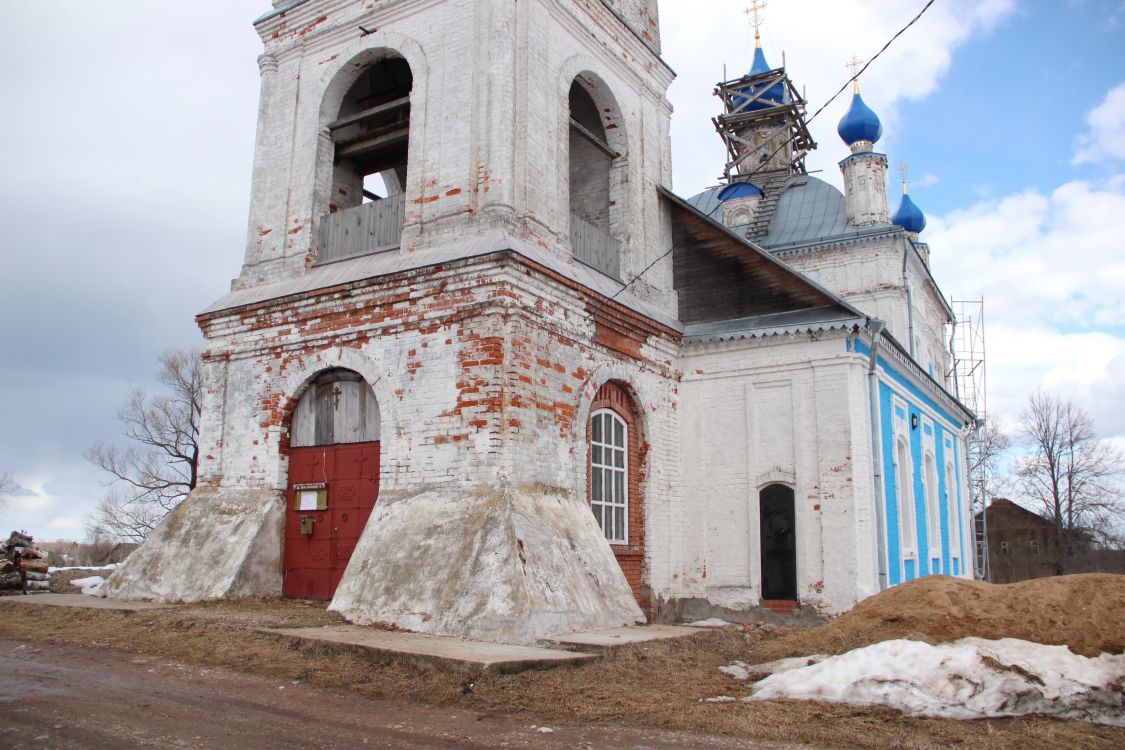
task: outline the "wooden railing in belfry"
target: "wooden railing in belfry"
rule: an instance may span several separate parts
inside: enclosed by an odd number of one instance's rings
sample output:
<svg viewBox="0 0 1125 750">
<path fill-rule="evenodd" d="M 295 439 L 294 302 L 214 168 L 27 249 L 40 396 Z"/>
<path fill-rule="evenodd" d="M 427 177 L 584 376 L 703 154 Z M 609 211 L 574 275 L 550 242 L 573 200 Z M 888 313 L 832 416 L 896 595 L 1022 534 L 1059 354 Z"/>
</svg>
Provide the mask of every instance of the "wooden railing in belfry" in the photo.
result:
<svg viewBox="0 0 1125 750">
<path fill-rule="evenodd" d="M 320 223 L 317 265 L 351 257 L 399 248 L 404 219 L 405 195 L 399 194 L 326 215 L 322 219 Z"/>
<path fill-rule="evenodd" d="M 570 218 L 570 239 L 574 257 L 584 263 L 616 279 L 620 279 L 620 243 L 603 230 L 572 214 Z"/>
</svg>

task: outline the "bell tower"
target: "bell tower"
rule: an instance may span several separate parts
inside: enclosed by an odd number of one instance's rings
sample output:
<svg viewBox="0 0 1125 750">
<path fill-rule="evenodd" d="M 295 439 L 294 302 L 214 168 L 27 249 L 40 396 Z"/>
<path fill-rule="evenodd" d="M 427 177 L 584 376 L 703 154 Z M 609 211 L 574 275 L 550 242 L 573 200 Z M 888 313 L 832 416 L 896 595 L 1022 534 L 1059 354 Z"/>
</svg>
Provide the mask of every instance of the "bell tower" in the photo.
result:
<svg viewBox="0 0 1125 750">
<path fill-rule="evenodd" d="M 669 105 L 664 95 L 673 74 L 660 58 L 657 0 L 606 0 L 594 3 L 571 0 L 449 0 L 440 3 L 399 0 L 375 3 L 275 0 L 274 9 L 255 22 L 264 44 L 261 100 L 245 264 L 234 287 L 244 289 L 302 276 L 311 269 L 357 256 L 393 252 L 414 262 L 449 242 L 493 242 L 499 233 L 541 249 L 566 266 L 578 261 L 620 281 L 633 278 L 665 252 L 669 241 L 661 226 L 656 186 L 670 184 Z M 630 291 L 674 314 L 670 266 L 658 263 Z"/>
<path fill-rule="evenodd" d="M 671 503 L 676 478 L 649 471 L 645 456 L 675 453 L 678 320 L 672 273 L 670 217 L 657 189 L 671 180 L 668 87 L 674 75 L 661 58 L 656 0 L 278 0 L 254 25 L 265 45 L 245 263 L 231 291 L 197 316 L 208 345 L 201 438 L 201 486 L 115 580 L 111 594 L 181 600 L 281 593 L 326 598 L 353 623 L 385 622 L 413 630 L 510 642 L 529 643 L 546 634 L 627 624 L 643 618 L 657 570 L 647 562 L 644 531 L 648 514 Z M 171 562 L 198 537 L 230 541 L 197 575 Z M 609 466 L 601 452 L 611 437 L 590 432 L 605 423 L 619 426 L 610 444 L 620 462 Z"/>
</svg>

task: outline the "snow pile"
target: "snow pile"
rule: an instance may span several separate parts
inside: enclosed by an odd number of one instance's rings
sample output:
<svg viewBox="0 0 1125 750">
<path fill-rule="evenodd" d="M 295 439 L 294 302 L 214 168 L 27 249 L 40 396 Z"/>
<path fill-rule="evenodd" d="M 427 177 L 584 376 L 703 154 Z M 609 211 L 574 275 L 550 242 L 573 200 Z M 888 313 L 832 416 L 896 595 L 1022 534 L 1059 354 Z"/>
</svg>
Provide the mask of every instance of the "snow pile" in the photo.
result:
<svg viewBox="0 0 1125 750">
<path fill-rule="evenodd" d="M 1125 727 L 1125 655 L 1104 654 L 1094 659 L 1073 654 L 1066 646 L 1048 646 L 1011 638 L 992 640 L 971 637 L 935 646 L 912 640 L 884 641 L 806 666 L 776 673 L 754 684 L 754 693 L 743 700 L 801 699 L 894 707 L 908 714 L 964 719 L 1046 714 Z"/>
<path fill-rule="evenodd" d="M 57 572 L 77 570 L 101 570 L 114 569 L 118 567 L 119 563 L 110 563 L 102 565 L 68 566 L 53 566 L 49 567 L 48 572 L 52 574 Z"/>
<path fill-rule="evenodd" d="M 736 661 L 729 665 L 719 667 L 719 670 L 737 680 L 745 680 L 749 678 L 750 674 L 746 664 L 740 661 Z"/>
<path fill-rule="evenodd" d="M 688 627 L 711 628 L 717 628 L 736 627 L 736 624 L 719 618 L 707 618 L 709 619 L 700 620 L 688 623 Z"/>
<path fill-rule="evenodd" d="M 71 580 L 70 584 L 81 589 L 82 594 L 94 596 L 103 596 L 102 587 L 106 579 L 101 576 L 92 576 L 83 578 Z"/>
</svg>

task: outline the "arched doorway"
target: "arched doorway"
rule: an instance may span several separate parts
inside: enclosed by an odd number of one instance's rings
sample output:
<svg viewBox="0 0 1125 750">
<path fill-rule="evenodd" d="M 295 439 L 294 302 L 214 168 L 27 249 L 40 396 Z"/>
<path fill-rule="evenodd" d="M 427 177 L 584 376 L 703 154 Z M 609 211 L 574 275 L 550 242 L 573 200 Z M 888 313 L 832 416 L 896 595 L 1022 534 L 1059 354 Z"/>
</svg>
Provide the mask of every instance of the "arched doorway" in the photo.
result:
<svg viewBox="0 0 1125 750">
<path fill-rule="evenodd" d="M 759 494 L 762 585 L 762 600 L 797 600 L 797 571 L 796 560 L 794 492 L 792 488 L 779 484 L 771 484 L 762 489 Z"/>
<path fill-rule="evenodd" d="M 369 384 L 357 372 L 335 368 L 319 374 L 300 397 L 291 422 L 285 541 L 283 594 L 290 598 L 331 599 L 376 501 L 379 489 L 379 453 L 380 419 L 377 401 Z"/>
</svg>

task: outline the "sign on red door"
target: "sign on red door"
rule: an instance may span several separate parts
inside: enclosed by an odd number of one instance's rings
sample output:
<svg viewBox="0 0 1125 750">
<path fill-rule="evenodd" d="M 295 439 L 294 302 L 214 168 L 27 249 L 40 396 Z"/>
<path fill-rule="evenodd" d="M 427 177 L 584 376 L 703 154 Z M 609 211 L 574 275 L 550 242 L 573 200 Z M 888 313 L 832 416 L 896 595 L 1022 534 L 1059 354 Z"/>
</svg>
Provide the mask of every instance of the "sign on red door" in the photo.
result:
<svg viewBox="0 0 1125 750">
<path fill-rule="evenodd" d="M 379 442 L 366 442 L 291 448 L 288 488 L 286 495 L 287 507 L 283 562 L 284 572 L 283 594 L 287 597 L 311 599 L 331 599 L 377 499 L 379 471 Z"/>
</svg>

